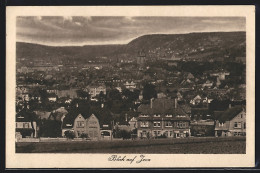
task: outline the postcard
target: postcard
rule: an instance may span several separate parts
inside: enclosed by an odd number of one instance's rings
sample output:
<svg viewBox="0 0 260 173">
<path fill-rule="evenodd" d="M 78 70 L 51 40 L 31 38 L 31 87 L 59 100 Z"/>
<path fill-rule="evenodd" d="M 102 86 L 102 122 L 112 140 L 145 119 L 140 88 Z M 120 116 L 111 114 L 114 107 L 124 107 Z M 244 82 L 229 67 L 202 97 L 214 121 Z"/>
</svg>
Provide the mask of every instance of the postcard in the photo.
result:
<svg viewBox="0 0 260 173">
<path fill-rule="evenodd" d="M 6 168 L 163 168 L 254 167 L 255 163 L 255 31 L 255 6 L 250 6 L 8 6 L 6 16 L 6 43 L 7 47 L 6 66 Z"/>
</svg>

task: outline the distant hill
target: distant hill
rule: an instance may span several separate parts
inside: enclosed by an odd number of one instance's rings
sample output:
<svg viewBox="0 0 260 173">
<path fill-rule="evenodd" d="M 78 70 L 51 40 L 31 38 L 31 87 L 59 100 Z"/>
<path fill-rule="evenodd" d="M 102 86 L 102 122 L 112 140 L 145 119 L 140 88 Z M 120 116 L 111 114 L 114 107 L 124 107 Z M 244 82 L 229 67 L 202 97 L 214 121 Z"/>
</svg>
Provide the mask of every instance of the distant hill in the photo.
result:
<svg viewBox="0 0 260 173">
<path fill-rule="evenodd" d="M 75 46 L 67 46 L 61 47 L 47 46 L 36 44 L 17 42 L 16 46 L 17 48 L 17 58 L 36 59 L 44 59 L 48 58 L 53 59 L 60 59 L 89 60 L 97 58 L 95 57 L 106 56 L 112 58 L 133 58 L 137 56 L 139 51 L 142 50 L 146 53 L 147 57 L 170 57 L 174 56 L 195 58 L 222 57 L 226 55 L 233 57 L 245 57 L 246 51 L 246 32 L 213 32 L 211 33 L 201 33 L 179 34 L 162 34 L 146 35 L 139 37 L 124 45 L 97 45 Z"/>
</svg>

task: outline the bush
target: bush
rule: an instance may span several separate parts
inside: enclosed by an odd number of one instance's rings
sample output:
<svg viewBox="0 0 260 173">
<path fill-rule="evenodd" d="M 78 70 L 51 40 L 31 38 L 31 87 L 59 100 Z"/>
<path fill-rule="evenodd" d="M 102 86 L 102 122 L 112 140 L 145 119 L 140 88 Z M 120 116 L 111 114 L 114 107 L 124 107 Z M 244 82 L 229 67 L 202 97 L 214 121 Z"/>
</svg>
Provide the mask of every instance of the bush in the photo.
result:
<svg viewBox="0 0 260 173">
<path fill-rule="evenodd" d="M 123 139 L 130 139 L 131 137 L 131 133 L 125 130 L 122 130 L 121 133 Z"/>
<path fill-rule="evenodd" d="M 75 137 L 75 135 L 73 131 L 65 131 L 65 137 L 69 139 L 74 139 Z"/>
<path fill-rule="evenodd" d="M 83 133 L 79 136 L 82 138 L 88 138 L 88 134 L 84 133 Z"/>
<path fill-rule="evenodd" d="M 157 139 L 160 138 L 166 138 L 168 137 L 164 134 L 156 137 Z"/>
</svg>

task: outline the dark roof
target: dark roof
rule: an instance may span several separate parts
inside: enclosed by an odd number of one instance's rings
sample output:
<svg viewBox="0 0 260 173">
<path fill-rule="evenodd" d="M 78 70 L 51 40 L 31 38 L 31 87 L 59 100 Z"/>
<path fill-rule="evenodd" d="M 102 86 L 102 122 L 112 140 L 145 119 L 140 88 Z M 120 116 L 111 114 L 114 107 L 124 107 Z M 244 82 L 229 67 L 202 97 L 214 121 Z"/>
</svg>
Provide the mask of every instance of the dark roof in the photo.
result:
<svg viewBox="0 0 260 173">
<path fill-rule="evenodd" d="M 171 117 L 162 116 L 158 117 L 154 117 L 151 115 L 152 116 L 144 117 L 140 117 L 136 118 L 139 120 L 152 121 L 153 121 L 169 120 L 170 121 L 190 121 L 190 117 L 188 115 L 184 115 L 178 116 L 179 115 L 174 115 Z"/>
<path fill-rule="evenodd" d="M 162 99 L 155 99 L 152 104 L 152 108 L 150 104 L 143 104 L 138 107 L 138 112 L 141 114 L 146 115 L 150 115 L 147 117 L 138 117 L 139 120 L 161 120 L 162 118 L 172 120 L 190 120 L 190 117 L 186 114 L 182 108 L 181 109 L 177 103 L 177 108 L 175 108 L 175 100 L 171 99 L 164 98 Z M 156 114 L 161 116 L 159 117 L 155 117 L 152 115 L 157 115 Z M 165 115 L 172 115 L 172 117 L 168 117 Z"/>
<path fill-rule="evenodd" d="M 35 121 L 36 117 L 35 113 L 34 113 L 27 108 L 26 107 L 24 108 L 19 112 L 16 114 L 16 122 L 28 122 Z"/>
<path fill-rule="evenodd" d="M 229 109 L 228 109 L 224 112 L 223 113 L 219 118 L 218 117 L 219 122 L 224 123 L 225 121 L 229 121 L 231 120 L 243 110 L 243 107 L 241 106 L 237 106 L 233 107 Z"/>
<path fill-rule="evenodd" d="M 71 109 L 63 120 L 63 128 L 67 128 L 66 125 L 67 124 L 72 124 L 72 126 L 73 126 L 75 118 L 80 114 L 86 119 L 87 118 L 92 114 L 89 114 L 87 115 L 83 113 L 77 108 L 73 109 Z"/>
<path fill-rule="evenodd" d="M 142 114 L 162 114 L 175 113 L 177 112 L 181 114 L 185 114 L 184 113 L 177 105 L 177 109 L 174 108 L 175 104 L 175 100 L 171 99 L 163 98 L 161 99 L 154 99 L 152 102 L 152 106 L 151 108 L 151 103 L 149 104 L 143 104 L 139 106 L 137 111 Z"/>
</svg>

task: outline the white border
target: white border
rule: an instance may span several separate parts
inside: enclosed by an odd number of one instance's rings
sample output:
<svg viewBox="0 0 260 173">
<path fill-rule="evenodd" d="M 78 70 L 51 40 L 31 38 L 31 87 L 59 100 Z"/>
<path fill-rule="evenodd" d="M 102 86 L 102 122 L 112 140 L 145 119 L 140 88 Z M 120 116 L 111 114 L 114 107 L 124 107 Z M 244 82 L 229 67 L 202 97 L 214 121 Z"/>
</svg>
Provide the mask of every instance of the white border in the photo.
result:
<svg viewBox="0 0 260 173">
<path fill-rule="evenodd" d="M 156 167 L 234 167 L 254 167 L 255 159 L 255 107 L 255 6 L 144 6 L 98 6 L 78 7 L 74 6 L 70 7 L 38 6 L 12 6 L 6 8 L 6 43 L 7 47 L 6 68 L 6 129 L 6 167 L 9 168 L 93 168 L 131 168 L 147 167 L 151 168 Z M 15 151 L 15 93 L 15 67 L 16 63 L 15 59 L 16 55 L 16 16 L 84 16 L 89 16 L 202 16 L 226 16 L 237 16 L 246 17 L 246 30 L 247 74 L 247 127 L 246 154 L 145 154 L 147 158 L 151 158 L 151 162 L 143 162 L 143 164 L 130 164 L 127 162 L 108 162 L 108 158 L 111 154 L 16 154 Z M 125 154 L 131 156 L 134 154 Z"/>
</svg>

